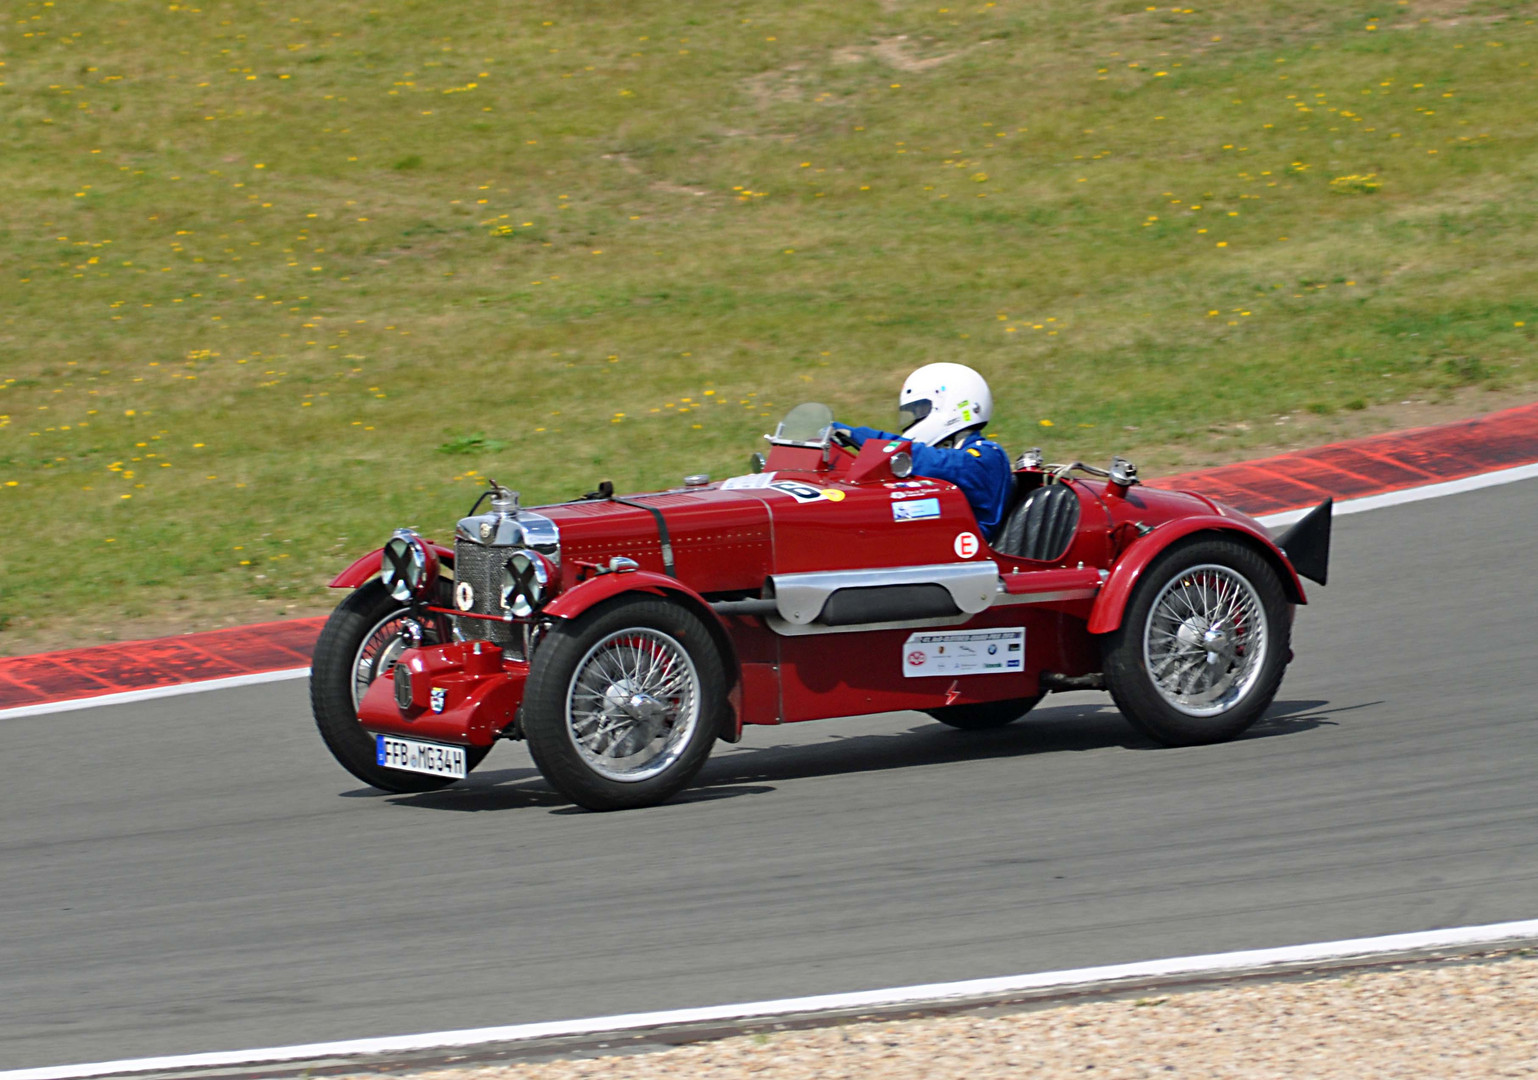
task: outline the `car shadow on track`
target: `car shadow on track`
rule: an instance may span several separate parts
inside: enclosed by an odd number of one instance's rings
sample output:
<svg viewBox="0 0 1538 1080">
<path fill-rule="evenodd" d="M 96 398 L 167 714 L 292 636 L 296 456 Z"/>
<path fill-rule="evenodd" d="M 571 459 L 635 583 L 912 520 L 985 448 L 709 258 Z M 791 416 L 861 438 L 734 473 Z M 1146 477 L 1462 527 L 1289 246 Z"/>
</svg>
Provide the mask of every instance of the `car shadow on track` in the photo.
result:
<svg viewBox="0 0 1538 1080">
<path fill-rule="evenodd" d="M 666 804 L 680 805 L 775 792 L 774 782 L 876 771 L 907 769 L 966 761 L 1112 749 L 1158 751 L 1166 748 L 1140 734 L 1108 703 L 1086 702 L 1037 709 L 1015 724 L 989 731 L 959 731 L 936 722 L 924 722 L 902 730 L 844 737 L 831 729 L 825 739 L 811 743 L 733 747 L 716 753 L 690 787 Z M 544 807 L 557 814 L 585 813 L 549 787 L 534 768 L 515 768 L 477 772 L 467 784 L 436 792 L 383 797 L 393 805 L 471 813 Z M 1326 700 L 1275 701 L 1265 716 L 1237 741 L 1244 742 L 1297 734 L 1338 723 L 1329 716 L 1368 707 L 1377 702 L 1332 707 Z"/>
<path fill-rule="evenodd" d="M 1167 749 L 1133 729 L 1114 707 L 1108 704 L 1089 703 L 1034 710 L 1017 723 L 988 731 L 959 731 L 936 722 L 920 724 L 902 731 L 846 737 L 833 734 L 823 743 L 737 749 L 714 757 L 702 771 L 696 785 L 776 781 L 874 771 L 913 768 L 966 761 L 1119 748 L 1139 751 Z M 1300 733 L 1334 723 L 1324 718 L 1325 701 L 1291 701 L 1277 702 L 1241 739 L 1248 740 Z"/>
</svg>

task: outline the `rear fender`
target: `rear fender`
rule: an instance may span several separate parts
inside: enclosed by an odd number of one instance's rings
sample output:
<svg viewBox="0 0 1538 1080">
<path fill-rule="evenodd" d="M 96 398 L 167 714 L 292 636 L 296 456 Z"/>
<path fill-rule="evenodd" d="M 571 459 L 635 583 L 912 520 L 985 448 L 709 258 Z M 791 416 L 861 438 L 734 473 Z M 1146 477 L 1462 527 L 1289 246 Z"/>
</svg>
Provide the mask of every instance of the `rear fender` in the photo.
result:
<svg viewBox="0 0 1538 1080">
<path fill-rule="evenodd" d="M 1297 574 L 1283 553 L 1265 532 L 1244 522 L 1216 515 L 1199 515 L 1179 519 L 1162 525 L 1129 545 L 1113 565 L 1108 579 L 1100 591 L 1091 612 L 1087 629 L 1092 634 L 1109 633 L 1120 626 L 1127 605 L 1142 574 L 1156 558 L 1178 542 L 1198 533 L 1211 533 L 1246 542 L 1270 562 L 1279 575 L 1288 601 L 1295 604 L 1305 604 L 1307 600 Z"/>
<path fill-rule="evenodd" d="M 330 582 L 329 587 L 355 589 L 378 575 L 380 571 L 383 548 L 381 547 L 359 558 Z M 439 574 L 445 577 L 453 579 L 454 550 L 435 543 L 427 543 L 439 560 Z"/>
<path fill-rule="evenodd" d="M 569 620 L 579 616 L 601 603 L 627 593 L 635 593 L 663 597 L 682 604 L 701 619 L 710 633 L 722 658 L 727 675 L 731 715 L 721 737 L 730 742 L 737 742 L 741 735 L 743 710 L 740 701 L 740 667 L 731 636 L 719 617 L 702 595 L 672 577 L 656 572 L 639 570 L 604 574 L 591 578 L 564 592 L 543 609 L 542 615 Z"/>
</svg>

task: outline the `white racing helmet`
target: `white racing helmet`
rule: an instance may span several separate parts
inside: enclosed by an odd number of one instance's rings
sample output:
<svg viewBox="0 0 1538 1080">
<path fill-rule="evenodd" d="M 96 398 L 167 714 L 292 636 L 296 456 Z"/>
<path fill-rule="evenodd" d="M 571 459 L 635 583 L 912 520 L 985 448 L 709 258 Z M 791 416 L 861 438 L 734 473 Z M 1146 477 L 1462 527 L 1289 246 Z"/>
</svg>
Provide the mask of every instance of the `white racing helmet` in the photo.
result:
<svg viewBox="0 0 1538 1080">
<path fill-rule="evenodd" d="M 899 400 L 900 431 L 903 437 L 914 442 L 935 446 L 963 429 L 984 426 L 991 419 L 992 406 L 991 393 L 984 378 L 969 366 L 953 363 L 931 363 L 916 369 L 905 381 Z"/>
</svg>

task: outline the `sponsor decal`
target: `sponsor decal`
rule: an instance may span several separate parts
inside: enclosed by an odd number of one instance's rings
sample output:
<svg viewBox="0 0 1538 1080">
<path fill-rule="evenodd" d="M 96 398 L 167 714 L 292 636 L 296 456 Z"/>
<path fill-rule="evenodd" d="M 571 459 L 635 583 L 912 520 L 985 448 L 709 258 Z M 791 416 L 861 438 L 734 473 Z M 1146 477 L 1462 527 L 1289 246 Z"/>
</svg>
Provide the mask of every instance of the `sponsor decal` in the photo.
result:
<svg viewBox="0 0 1538 1080">
<path fill-rule="evenodd" d="M 456 608 L 467 612 L 473 609 L 475 598 L 474 590 L 470 582 L 462 580 L 456 583 L 454 595 Z"/>
<path fill-rule="evenodd" d="M 1024 627 L 1006 627 L 984 630 L 916 632 L 907 638 L 902 646 L 904 656 L 903 673 L 905 677 L 947 676 L 952 677 L 971 674 L 995 674 L 1018 673 L 1023 667 Z"/>
<path fill-rule="evenodd" d="M 973 533 L 969 532 L 962 532 L 956 536 L 953 546 L 956 555 L 961 558 L 968 559 L 976 555 L 980 546 L 979 538 Z"/>
<path fill-rule="evenodd" d="M 771 471 L 760 473 L 729 477 L 720 484 L 719 490 L 744 490 L 768 488 L 773 484 L 777 473 Z"/>
<path fill-rule="evenodd" d="M 889 490 L 890 497 L 893 501 L 911 498 L 916 498 L 937 493 L 942 489 L 939 485 L 926 481 L 908 481 L 904 482 L 889 482 L 885 485 Z"/>
<path fill-rule="evenodd" d="M 938 498 L 930 497 L 910 499 L 906 501 L 892 502 L 891 507 L 894 521 L 905 521 L 938 518 L 941 512 Z"/>
<path fill-rule="evenodd" d="M 799 502 L 804 503 L 820 501 L 841 502 L 846 497 L 846 493 L 838 489 L 825 489 L 795 481 L 778 481 L 767 486 L 771 489 L 789 494 Z"/>
<path fill-rule="evenodd" d="M 430 703 L 431 711 L 436 714 L 440 714 L 444 711 L 446 702 L 446 688 L 433 687 L 430 691 Z"/>
</svg>

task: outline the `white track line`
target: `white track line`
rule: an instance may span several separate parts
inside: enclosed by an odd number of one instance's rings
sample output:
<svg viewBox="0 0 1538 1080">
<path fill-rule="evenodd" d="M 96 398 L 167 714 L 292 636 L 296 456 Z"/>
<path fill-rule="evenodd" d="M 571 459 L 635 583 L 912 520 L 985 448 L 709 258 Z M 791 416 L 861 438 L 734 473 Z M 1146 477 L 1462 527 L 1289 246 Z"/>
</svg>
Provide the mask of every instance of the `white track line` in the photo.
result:
<svg viewBox="0 0 1538 1080">
<path fill-rule="evenodd" d="M 0 709 L 0 719 L 17 718 L 141 701 L 190 693 L 217 690 L 309 676 L 309 668 L 302 668 L 237 676 L 28 706 Z M 1351 514 L 1477 490 L 1538 477 L 1538 462 L 1452 481 L 1435 483 L 1336 503 L 1333 509 L 1335 515 Z M 1311 507 L 1259 517 L 1258 521 L 1269 528 L 1291 524 L 1302 518 Z"/>
<path fill-rule="evenodd" d="M 1440 482 L 1337 502 L 1332 511 L 1336 515 L 1357 513 L 1462 493 L 1524 480 L 1538 478 L 1538 462 L 1444 482 Z M 1264 516 L 1257 520 L 1269 527 L 1291 524 L 1305 516 L 1312 507 Z"/>
<path fill-rule="evenodd" d="M 306 667 L 241 675 L 187 683 L 128 691 L 85 698 L 66 700 L 0 710 L 0 719 L 27 717 L 118 704 L 137 702 L 201 692 L 308 677 L 310 669 Z"/>
<path fill-rule="evenodd" d="M 974 999 L 987 999 L 1022 992 L 1141 981 L 1170 976 L 1205 976 L 1258 971 L 1273 967 L 1430 950 L 1490 945 L 1538 938 L 1538 919 L 1480 926 L 1409 933 L 1267 949 L 1249 950 L 1014 976 L 676 1010 L 308 1044 L 0 1071 L 0 1080 L 59 1080 L 120 1074 L 385 1054 L 606 1033 L 629 1032 L 682 1025 Z"/>
</svg>

